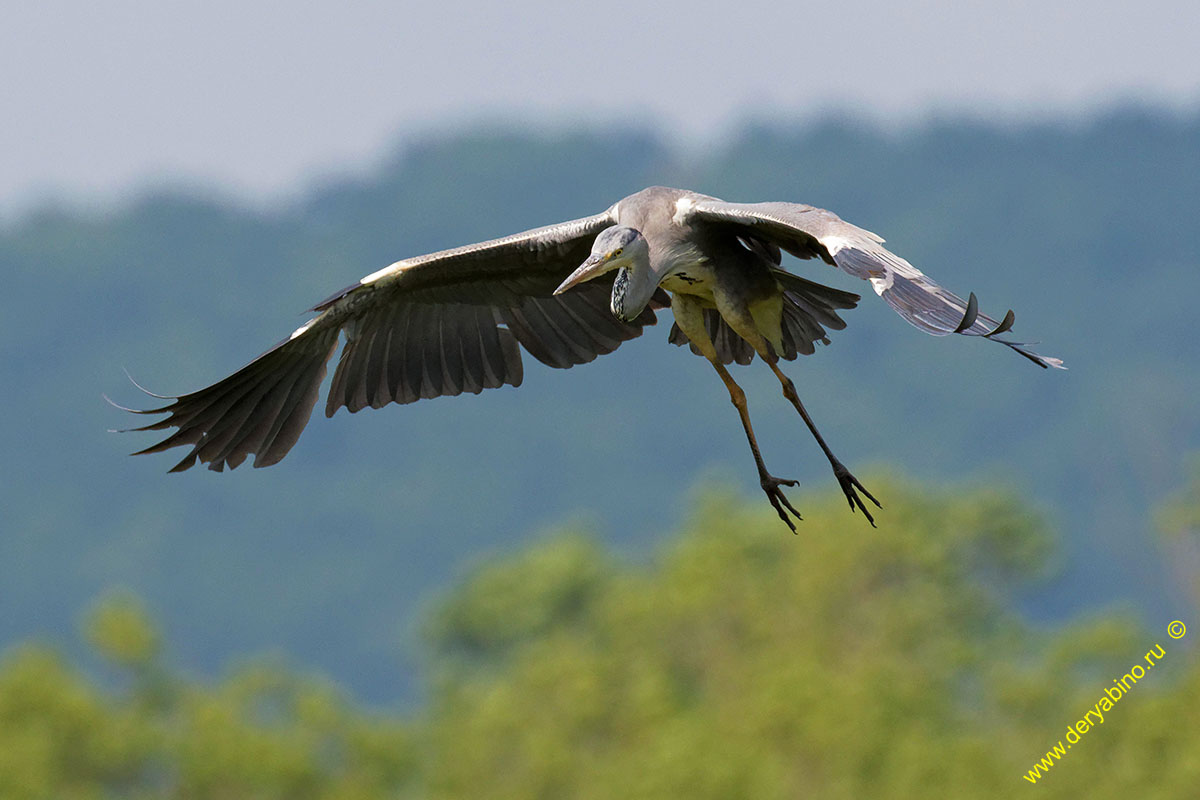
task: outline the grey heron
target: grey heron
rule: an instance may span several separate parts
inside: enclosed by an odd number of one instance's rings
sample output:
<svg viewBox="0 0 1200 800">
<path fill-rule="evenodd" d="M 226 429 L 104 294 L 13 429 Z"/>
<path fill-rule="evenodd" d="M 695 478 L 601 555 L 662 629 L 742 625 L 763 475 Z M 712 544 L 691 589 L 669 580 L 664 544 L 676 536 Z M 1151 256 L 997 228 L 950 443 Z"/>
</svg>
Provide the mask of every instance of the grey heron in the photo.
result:
<svg viewBox="0 0 1200 800">
<path fill-rule="evenodd" d="M 770 368 L 823 451 L 850 506 L 875 521 L 862 497 L 881 506 L 830 450 L 778 362 L 813 353 L 815 343 L 829 344 L 825 330 L 846 327 L 837 311 L 854 307 L 861 297 L 802 278 L 781 268 L 782 250 L 801 259 L 815 258 L 863 280 L 909 323 L 932 335 L 962 334 L 998 341 L 1041 367 L 1064 368 L 1060 359 L 1038 356 L 1021 343 L 998 337 L 1013 326 L 1012 310 L 999 321 L 980 312 L 973 292 L 965 302 L 883 247 L 883 239 L 820 208 L 788 202 L 734 203 L 686 190 L 652 186 L 619 201 L 601 213 L 479 243 L 397 261 L 313 306 L 316 316 L 245 367 L 211 386 L 182 396 L 152 395 L 169 403 L 150 409 L 126 409 L 139 414 L 166 414 L 165 418 L 132 430 L 178 429 L 137 455 L 190 444 L 190 451 L 171 471 L 183 471 L 200 462 L 217 471 L 238 466 L 253 454 L 256 468 L 276 464 L 293 447 L 312 413 L 328 363 L 342 335 L 346 340 L 327 395 L 326 416 L 345 406 L 349 411 L 522 383 L 521 349 L 553 368 L 569 368 L 610 352 L 656 321 L 656 311 L 670 307 L 675 318 L 668 340 L 706 358 L 724 382 L 744 428 L 762 488 L 778 515 L 793 531 L 800 516 L 780 488 L 797 482 L 773 476 L 766 468 L 750 420 L 745 395 L 726 367 L 731 363 L 748 364 L 756 355 Z"/>
</svg>

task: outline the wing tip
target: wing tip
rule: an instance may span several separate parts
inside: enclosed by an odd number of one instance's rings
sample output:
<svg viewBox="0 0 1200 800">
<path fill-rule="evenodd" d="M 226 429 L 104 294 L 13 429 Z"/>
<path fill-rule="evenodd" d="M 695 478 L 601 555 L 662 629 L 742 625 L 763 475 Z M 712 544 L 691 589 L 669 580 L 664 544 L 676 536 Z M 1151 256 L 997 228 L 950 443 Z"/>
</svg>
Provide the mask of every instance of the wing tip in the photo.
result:
<svg viewBox="0 0 1200 800">
<path fill-rule="evenodd" d="M 134 386 L 145 394 L 156 399 L 165 400 L 177 400 L 177 396 L 157 394 L 149 390 L 137 382 L 126 368 L 122 367 L 122 370 L 127 378 Z M 151 414 L 156 412 L 147 412 Z"/>
<path fill-rule="evenodd" d="M 171 406 L 169 405 L 151 409 L 141 409 L 124 406 L 114 401 L 106 394 L 102 393 L 101 396 L 103 400 L 113 407 L 122 411 L 141 415 L 167 413 Z M 124 429 L 127 430 L 138 430 L 136 429 Z"/>
<path fill-rule="evenodd" d="M 1037 343 L 1014 342 L 1000 339 L 990 339 L 1008 347 L 1015 352 L 1031 361 L 1044 369 L 1054 368 L 1055 369 L 1068 370 L 1061 358 L 1046 356 L 1041 355 L 1025 348 L 1029 345 Z"/>
</svg>

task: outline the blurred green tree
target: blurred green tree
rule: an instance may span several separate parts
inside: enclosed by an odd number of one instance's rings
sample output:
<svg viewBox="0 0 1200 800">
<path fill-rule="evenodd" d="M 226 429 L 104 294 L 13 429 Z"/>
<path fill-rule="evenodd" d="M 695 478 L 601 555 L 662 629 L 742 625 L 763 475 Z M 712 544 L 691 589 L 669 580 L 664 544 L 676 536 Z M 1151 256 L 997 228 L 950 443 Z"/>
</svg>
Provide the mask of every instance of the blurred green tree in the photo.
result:
<svg viewBox="0 0 1200 800">
<path fill-rule="evenodd" d="M 124 671 L 128 685 L 124 691 L 104 691 L 50 648 L 30 644 L 9 652 L 0 663 L 0 798 L 18 800 L 72 800 L 76 798 L 303 799 L 403 797 L 417 766 L 413 735 L 407 722 L 352 708 L 332 686 L 265 661 L 240 666 L 215 685 L 166 674 L 157 660 L 158 633 L 135 599 L 123 594 L 103 599 L 88 616 L 84 630 L 98 652 Z"/>
<path fill-rule="evenodd" d="M 847 520 L 841 496 L 808 497 L 801 537 L 787 536 L 762 503 L 743 503 L 718 487 L 702 493 L 695 516 L 660 553 L 640 564 L 623 563 L 578 531 L 557 534 L 520 553 L 483 564 L 438 604 L 426 626 L 431 683 L 426 706 L 408 714 L 361 711 L 328 684 L 270 661 L 247 662 L 214 683 L 168 672 L 161 657 L 161 636 L 135 598 L 123 593 L 103 598 L 85 618 L 87 640 L 126 680 L 100 685 L 44 645 L 17 647 L 0 660 L 0 798 L 756 798 L 1006 798 L 1027 790 L 1029 771 L 1148 649 L 1162 647 L 1164 659 L 1038 778 L 1036 792 L 1050 798 L 1192 798 L 1200 777 L 1200 667 L 1186 644 L 1117 615 L 1036 631 L 1011 612 L 1010 592 L 1048 570 L 1051 538 L 1033 511 L 1011 494 L 988 489 L 939 493 L 876 475 L 871 483 L 889 499 L 887 525 L 877 530 Z"/>
<path fill-rule="evenodd" d="M 1186 484 L 1164 503 L 1155 515 L 1168 558 L 1166 560 L 1172 572 L 1173 583 L 1184 593 L 1190 594 L 1193 601 L 1193 611 L 1200 611 L 1200 455 L 1192 459 L 1190 474 Z"/>
<path fill-rule="evenodd" d="M 887 524 L 880 530 L 848 525 L 839 498 L 804 502 L 810 513 L 800 540 L 781 535 L 770 515 L 712 490 L 687 528 L 648 567 L 620 568 L 585 539 L 568 535 L 479 570 L 434 616 L 428 633 L 438 680 L 428 717 L 431 759 L 427 788 L 431 797 L 840 798 L 1009 797 L 1024 789 L 1026 772 L 1152 643 L 1129 618 L 1111 617 L 1052 631 L 1034 631 L 1010 613 L 1009 593 L 1032 576 L 1046 575 L 1051 541 L 1039 520 L 1016 498 L 994 490 L 943 494 L 874 478 L 889 499 Z M 1200 674 L 1182 646 L 1158 634 L 1173 659 L 1071 755 L 1046 772 L 1037 790 L 1050 797 L 1114 796 L 1188 797 L 1200 780 L 1200 736 L 1183 725 L 1200 710 Z"/>
</svg>

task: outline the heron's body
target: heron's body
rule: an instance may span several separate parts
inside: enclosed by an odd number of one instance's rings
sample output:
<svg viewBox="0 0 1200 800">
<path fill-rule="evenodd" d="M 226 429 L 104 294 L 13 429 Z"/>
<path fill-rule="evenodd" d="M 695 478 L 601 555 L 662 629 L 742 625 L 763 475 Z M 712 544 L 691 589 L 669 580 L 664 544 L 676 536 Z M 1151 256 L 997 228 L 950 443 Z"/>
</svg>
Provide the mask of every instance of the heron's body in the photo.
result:
<svg viewBox="0 0 1200 800">
<path fill-rule="evenodd" d="M 735 236 L 714 230 L 709 226 L 695 224 L 680 213 L 681 205 L 686 211 L 689 192 L 663 187 L 650 187 L 613 206 L 617 224 L 640 231 L 653 230 L 661 232 L 648 240 L 651 270 L 663 276 L 659 285 L 671 293 L 693 296 L 709 308 L 715 308 L 714 293 L 723 282 L 725 290 L 749 290 L 764 298 L 779 291 L 778 284 L 771 278 L 766 265 L 737 243 Z"/>
<path fill-rule="evenodd" d="M 794 530 L 787 511 L 799 518 L 779 487 L 795 483 L 773 477 L 766 470 L 750 422 L 745 397 L 725 365 L 750 362 L 755 354 L 768 364 L 825 453 L 851 505 L 871 517 L 855 489 L 874 500 L 827 447 L 778 362 L 814 352 L 814 343 L 830 343 L 825 332 L 846 327 L 837 311 L 854 307 L 860 297 L 795 276 L 781 267 L 781 250 L 801 258 L 816 258 L 864 280 L 910 323 L 933 335 L 961 334 L 995 339 L 1043 367 L 1061 367 L 1061 361 L 1030 353 L 1022 344 L 995 338 L 1012 326 L 1012 311 L 1000 322 L 979 313 L 974 295 L 963 301 L 881 246 L 882 239 L 821 209 L 793 203 L 738 204 L 679 189 L 651 187 L 623 199 L 600 214 L 481 243 L 399 261 L 370 275 L 314 307 L 319 314 L 251 364 L 216 384 L 145 412 L 169 415 L 143 429 L 179 428 L 175 433 L 141 453 L 191 444 L 191 451 L 173 470 L 186 470 L 198 460 L 217 470 L 237 466 L 253 453 L 256 467 L 276 463 L 293 447 L 314 406 L 326 365 L 342 334 L 347 339 L 327 397 L 326 415 L 345 405 L 349 411 L 522 383 L 521 348 L 551 367 L 567 368 L 608 352 L 655 322 L 655 312 L 670 305 L 676 322 L 668 339 L 708 359 L 721 377 L 742 420 L 763 488 L 779 515 Z"/>
<path fill-rule="evenodd" d="M 697 224 L 686 215 L 696 193 L 664 187 L 650 187 L 617 204 L 614 210 L 619 225 L 635 229 L 661 231 L 660 235 L 650 239 L 649 258 L 651 271 L 663 276 L 658 285 L 671 293 L 675 322 L 687 337 L 703 353 L 709 336 L 704 327 L 702 309 L 715 309 L 740 337 L 753 347 L 758 338 L 770 342 L 778 352 L 782 350 L 782 321 L 783 289 L 770 270 L 779 264 L 765 254 L 747 248 L 735 233 L 704 224 Z"/>
</svg>

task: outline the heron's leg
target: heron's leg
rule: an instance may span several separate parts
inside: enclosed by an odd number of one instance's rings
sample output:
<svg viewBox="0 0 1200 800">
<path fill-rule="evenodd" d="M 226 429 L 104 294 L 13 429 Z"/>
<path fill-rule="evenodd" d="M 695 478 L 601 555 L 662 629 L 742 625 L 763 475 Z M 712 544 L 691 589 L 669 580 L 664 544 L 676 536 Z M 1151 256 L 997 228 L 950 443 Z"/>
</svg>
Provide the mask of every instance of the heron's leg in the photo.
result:
<svg viewBox="0 0 1200 800">
<path fill-rule="evenodd" d="M 879 502 L 837 458 L 825 442 L 799 397 L 792 380 L 778 367 L 777 358 L 769 358 L 763 357 L 782 384 L 784 396 L 791 402 L 801 416 L 829 461 L 852 510 L 857 506 L 867 518 L 871 525 L 875 526 L 873 517 L 855 490 L 859 490 L 878 507 L 882 507 Z"/>
<path fill-rule="evenodd" d="M 709 359 L 727 387 L 732 402 L 737 409 L 759 473 L 761 487 L 780 517 L 795 534 L 796 528 L 785 512 L 785 508 L 799 520 L 803 519 L 801 515 L 790 503 L 779 486 L 797 486 L 797 480 L 776 478 L 768 473 L 764 462 L 750 420 L 744 391 L 733 379 L 726 368 L 715 358 Z"/>
<path fill-rule="evenodd" d="M 783 393 L 799 413 L 828 459 L 835 475 L 852 511 L 857 507 L 874 527 L 873 517 L 855 489 L 860 491 L 879 508 L 880 503 L 836 457 L 827 445 L 801 401 L 792 381 L 779 369 L 777 351 L 781 344 L 782 295 L 771 296 L 752 305 L 732 294 L 718 295 L 716 297 L 717 306 L 722 316 L 735 332 L 749 343 L 764 362 L 768 364 L 782 384 Z"/>
<path fill-rule="evenodd" d="M 780 486 L 796 486 L 796 480 L 776 478 L 768 472 L 759 449 L 750 419 L 744 391 L 734 380 L 720 360 L 703 321 L 703 309 L 697 301 L 685 295 L 675 294 L 672 300 L 672 311 L 681 330 L 714 367 L 729 391 L 731 401 L 737 409 L 758 470 L 761 487 L 779 516 L 795 534 L 796 529 L 787 512 L 802 520 L 800 513 L 789 503 Z"/>
</svg>

